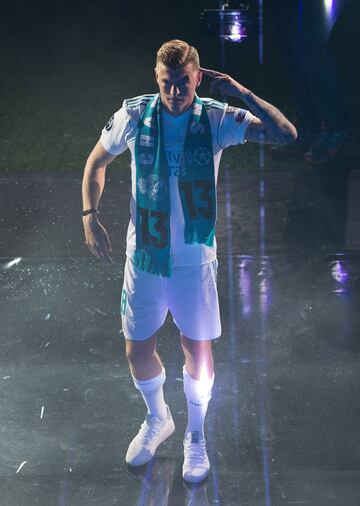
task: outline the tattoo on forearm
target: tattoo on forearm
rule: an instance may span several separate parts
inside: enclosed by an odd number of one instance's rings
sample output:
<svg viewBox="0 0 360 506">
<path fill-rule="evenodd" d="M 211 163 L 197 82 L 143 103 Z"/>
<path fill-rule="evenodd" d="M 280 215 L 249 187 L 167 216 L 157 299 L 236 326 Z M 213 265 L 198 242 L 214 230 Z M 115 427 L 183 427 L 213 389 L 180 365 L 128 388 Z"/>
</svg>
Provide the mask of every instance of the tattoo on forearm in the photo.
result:
<svg viewBox="0 0 360 506">
<path fill-rule="evenodd" d="M 258 140 L 266 143 L 277 142 L 281 143 L 293 135 L 293 126 L 279 110 L 269 103 L 253 94 L 251 91 L 243 99 L 248 106 L 251 112 L 262 121 L 264 125 L 264 129 L 260 129 L 252 132 L 252 136 L 253 140 Z"/>
</svg>

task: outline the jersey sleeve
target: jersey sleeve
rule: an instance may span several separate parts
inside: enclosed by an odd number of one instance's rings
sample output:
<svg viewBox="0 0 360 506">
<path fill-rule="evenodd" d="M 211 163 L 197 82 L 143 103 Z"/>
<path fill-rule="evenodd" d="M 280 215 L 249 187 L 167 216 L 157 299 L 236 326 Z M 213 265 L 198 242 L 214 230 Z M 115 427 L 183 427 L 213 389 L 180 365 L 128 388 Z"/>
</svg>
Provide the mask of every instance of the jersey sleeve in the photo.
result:
<svg viewBox="0 0 360 506">
<path fill-rule="evenodd" d="M 111 117 L 103 129 L 101 134 L 100 141 L 105 150 L 112 155 L 119 155 L 127 149 L 127 139 L 131 131 L 131 123 L 129 114 L 124 101 L 121 108 Z"/>
<path fill-rule="evenodd" d="M 242 144 L 246 143 L 245 135 L 247 127 L 255 117 L 250 111 L 240 108 L 226 105 L 219 127 L 219 145 L 223 148 L 233 145 Z"/>
</svg>

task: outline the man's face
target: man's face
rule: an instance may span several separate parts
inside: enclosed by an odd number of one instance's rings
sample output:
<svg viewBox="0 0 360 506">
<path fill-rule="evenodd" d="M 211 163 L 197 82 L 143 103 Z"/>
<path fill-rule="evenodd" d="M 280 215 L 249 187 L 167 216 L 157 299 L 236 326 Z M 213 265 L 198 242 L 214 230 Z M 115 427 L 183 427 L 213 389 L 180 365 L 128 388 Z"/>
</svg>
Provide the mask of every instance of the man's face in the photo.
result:
<svg viewBox="0 0 360 506">
<path fill-rule="evenodd" d="M 178 116 L 187 110 L 191 105 L 194 99 L 196 89 L 200 84 L 202 77 L 201 71 L 194 69 L 194 65 L 190 63 L 175 69 L 166 66 L 162 63 L 158 63 L 155 69 L 155 77 L 159 87 L 161 100 L 162 104 L 169 113 L 174 116 Z"/>
</svg>

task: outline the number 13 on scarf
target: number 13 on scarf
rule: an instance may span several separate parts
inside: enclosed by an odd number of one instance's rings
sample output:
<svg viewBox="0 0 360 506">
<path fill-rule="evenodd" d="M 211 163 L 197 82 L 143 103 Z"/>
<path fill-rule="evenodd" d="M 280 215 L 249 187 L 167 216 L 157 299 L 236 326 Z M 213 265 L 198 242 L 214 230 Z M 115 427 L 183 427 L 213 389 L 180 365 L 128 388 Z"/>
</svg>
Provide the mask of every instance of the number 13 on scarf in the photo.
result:
<svg viewBox="0 0 360 506">
<path fill-rule="evenodd" d="M 214 210 L 210 193 L 212 188 L 212 181 L 194 180 L 196 181 L 182 181 L 179 185 L 183 197 L 186 201 L 186 206 L 188 210 L 190 219 L 196 219 L 200 215 L 207 219 L 213 219 Z M 152 210 L 140 207 L 139 210 L 141 217 L 141 227 L 143 244 L 152 245 L 160 249 L 165 247 L 168 240 L 166 223 L 168 219 L 168 213 L 165 211 Z M 206 206 L 196 206 L 193 193 L 194 189 L 200 191 L 199 198 Z M 155 236 L 151 233 L 151 229 L 157 232 L 159 236 Z"/>
</svg>

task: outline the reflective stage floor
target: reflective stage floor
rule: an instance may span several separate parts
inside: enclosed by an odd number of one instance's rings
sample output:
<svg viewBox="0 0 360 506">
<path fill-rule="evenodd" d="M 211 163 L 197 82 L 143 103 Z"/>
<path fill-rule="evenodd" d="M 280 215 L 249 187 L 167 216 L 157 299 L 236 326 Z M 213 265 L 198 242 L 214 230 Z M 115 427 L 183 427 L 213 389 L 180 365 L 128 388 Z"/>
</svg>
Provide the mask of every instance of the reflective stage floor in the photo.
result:
<svg viewBox="0 0 360 506">
<path fill-rule="evenodd" d="M 269 171 L 240 171 L 224 164 L 218 184 L 218 286 L 222 323 L 222 336 L 214 342 L 215 382 L 206 420 L 206 434 L 212 471 L 207 481 L 191 488 L 182 481 L 182 440 L 187 418 L 181 371 L 183 360 L 178 333 L 170 314 L 159 334 L 158 351 L 166 368 L 165 398 L 171 408 L 177 431 L 159 448 L 155 458 L 146 466 L 135 471 L 126 467 L 124 459 L 128 444 L 144 419 L 146 405 L 133 385 L 125 356 L 120 316 L 120 297 L 125 257 L 125 239 L 129 213 L 129 175 L 109 172 L 100 207 L 100 220 L 111 236 L 114 264 L 105 264 L 91 256 L 84 244 L 81 216 L 81 174 L 4 174 L 0 177 L 1 191 L 1 345 L 0 504 L 6 506 L 91 506 L 179 505 L 268 506 L 273 505 L 354 506 L 360 505 L 360 398 L 359 394 L 360 316 L 360 172 L 349 168 L 324 169 L 283 167 Z"/>
</svg>

